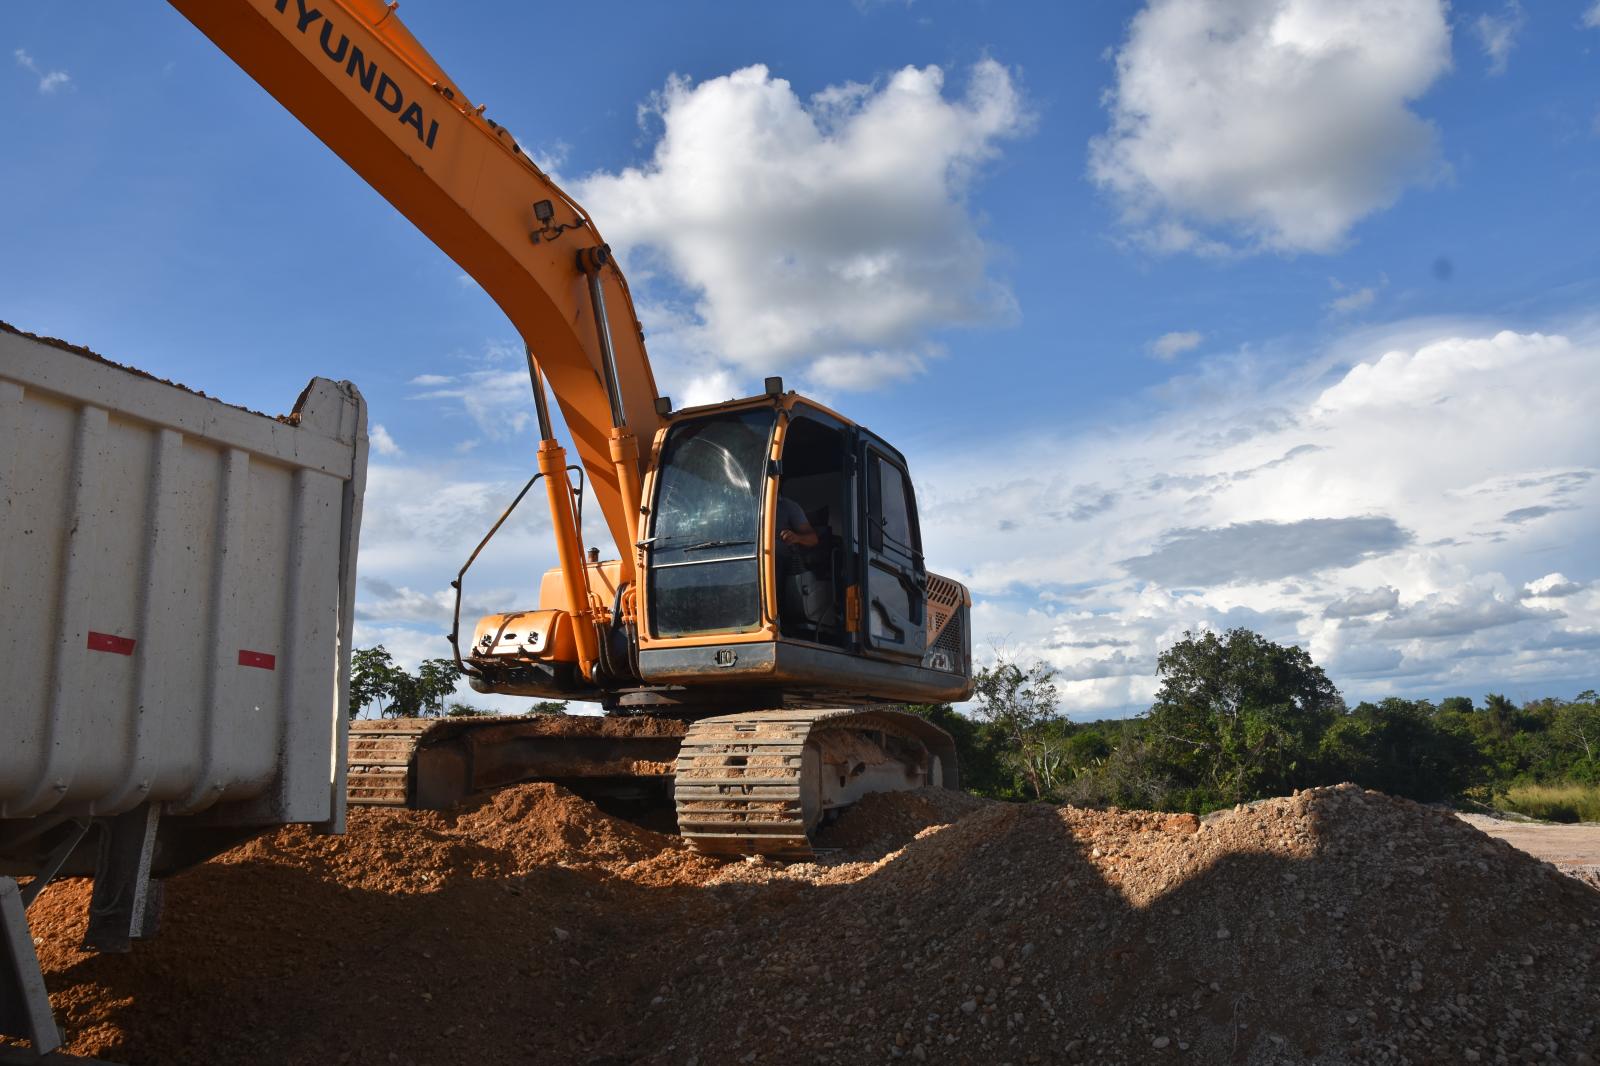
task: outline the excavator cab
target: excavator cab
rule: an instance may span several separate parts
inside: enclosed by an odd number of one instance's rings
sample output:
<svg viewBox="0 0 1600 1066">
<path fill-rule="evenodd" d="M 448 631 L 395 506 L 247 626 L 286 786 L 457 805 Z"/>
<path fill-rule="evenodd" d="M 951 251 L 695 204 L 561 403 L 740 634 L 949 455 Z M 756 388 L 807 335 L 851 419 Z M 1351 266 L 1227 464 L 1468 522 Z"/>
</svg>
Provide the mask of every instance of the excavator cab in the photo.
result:
<svg viewBox="0 0 1600 1066">
<path fill-rule="evenodd" d="M 658 710 L 684 700 L 680 693 L 711 695 L 710 705 L 775 706 L 788 701 L 929 702 L 965 699 L 970 692 L 969 596 L 960 584 L 926 570 L 914 487 L 904 457 L 885 440 L 814 401 L 780 390 L 760 396 L 676 412 L 657 432 L 644 482 L 634 595 L 618 588 L 620 563 L 591 561 L 586 570 L 592 603 L 614 607 L 601 622 L 604 668 L 589 677 L 563 663 L 574 647 L 563 635 L 578 622 L 554 570 L 545 576 L 539 609 L 481 619 L 468 660 L 474 686 L 484 691 L 596 700 L 615 712 Z M 796 523 L 814 535 L 815 543 L 785 543 L 783 529 Z"/>
<path fill-rule="evenodd" d="M 647 684 L 712 686 L 729 692 L 748 686 L 761 702 L 780 697 L 926 702 L 966 698 L 970 683 L 969 599 L 961 585 L 929 573 L 924 562 L 914 491 L 904 456 L 882 439 L 823 406 L 791 392 L 682 412 L 660 433 L 655 468 L 646 485 L 648 512 L 642 551 L 644 621 L 638 640 L 639 679 Z M 787 544 L 781 534 L 801 514 L 815 544 Z"/>
<path fill-rule="evenodd" d="M 653 534 L 646 542 L 649 619 L 647 635 L 658 639 L 761 632 L 763 617 L 775 623 L 777 636 L 840 648 L 851 647 L 844 607 L 857 543 L 849 427 L 823 410 L 799 404 L 790 409 L 766 406 L 686 418 L 669 429 L 659 456 Z M 786 543 L 781 535 L 793 523 L 815 538 L 815 544 Z M 770 586 L 773 598 L 763 606 L 762 590 Z"/>
</svg>

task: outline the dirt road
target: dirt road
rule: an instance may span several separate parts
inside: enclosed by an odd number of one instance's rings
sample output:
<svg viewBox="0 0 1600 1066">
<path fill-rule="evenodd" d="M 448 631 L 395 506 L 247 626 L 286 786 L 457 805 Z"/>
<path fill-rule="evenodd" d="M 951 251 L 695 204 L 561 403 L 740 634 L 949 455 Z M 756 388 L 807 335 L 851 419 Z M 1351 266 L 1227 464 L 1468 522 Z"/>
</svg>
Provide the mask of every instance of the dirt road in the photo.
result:
<svg viewBox="0 0 1600 1066">
<path fill-rule="evenodd" d="M 1462 819 L 1481 831 L 1498 838 L 1538 858 L 1557 865 L 1600 868 L 1600 823 L 1565 825 L 1504 820 L 1477 814 L 1460 814 Z"/>
</svg>

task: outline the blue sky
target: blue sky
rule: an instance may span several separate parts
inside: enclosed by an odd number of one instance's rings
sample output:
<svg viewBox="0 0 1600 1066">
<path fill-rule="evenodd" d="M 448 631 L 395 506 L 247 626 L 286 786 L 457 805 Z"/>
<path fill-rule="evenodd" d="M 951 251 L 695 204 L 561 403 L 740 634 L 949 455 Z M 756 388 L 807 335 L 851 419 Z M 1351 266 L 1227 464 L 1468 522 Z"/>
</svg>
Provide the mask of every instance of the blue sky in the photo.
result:
<svg viewBox="0 0 1600 1066">
<path fill-rule="evenodd" d="M 555 14 L 528 5 L 407 0 L 400 14 L 465 90 L 559 175 L 625 257 L 663 387 L 681 402 L 751 392 L 773 371 L 870 425 L 907 451 L 920 486 L 931 563 L 974 587 L 980 651 L 1046 657 L 1062 671 L 1067 708 L 1080 716 L 1142 709 L 1154 689 L 1154 656 L 1186 629 L 1244 624 L 1308 648 L 1347 695 L 1571 695 L 1600 681 L 1600 558 L 1592 531 L 1600 490 L 1600 226 L 1600 4 L 1419 0 L 1150 0 L 1143 2 L 584 5 Z M 368 398 L 377 439 L 363 548 L 360 635 L 411 658 L 444 653 L 446 581 L 526 472 L 533 442 L 516 336 L 479 289 L 179 16 L 162 4 L 0 7 L 0 247 L 0 316 L 260 410 L 284 410 L 312 374 L 354 379 Z M 551 553 L 532 514 L 486 557 L 473 606 L 524 606 Z"/>
</svg>

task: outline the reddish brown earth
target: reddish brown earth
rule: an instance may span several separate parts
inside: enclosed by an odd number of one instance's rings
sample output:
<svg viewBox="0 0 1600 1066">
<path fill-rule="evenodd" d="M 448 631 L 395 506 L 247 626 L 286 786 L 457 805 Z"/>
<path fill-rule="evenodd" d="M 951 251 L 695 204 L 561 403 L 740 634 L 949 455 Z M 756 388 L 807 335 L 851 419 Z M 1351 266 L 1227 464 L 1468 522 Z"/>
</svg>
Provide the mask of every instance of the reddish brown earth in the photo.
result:
<svg viewBox="0 0 1600 1066">
<path fill-rule="evenodd" d="M 133 1063 L 852 1063 L 894 1060 L 960 1063 L 1317 1063 L 1594 1062 L 1600 1042 L 1600 893 L 1445 813 L 1344 786 L 1272 801 L 1211 818 L 995 804 L 941 791 L 871 798 L 824 833 L 819 863 L 713 862 L 548 785 L 527 785 L 455 813 L 356 810 L 344 839 L 285 829 L 169 881 L 162 935 L 121 957 L 80 953 L 88 885 L 74 880 L 49 887 L 31 912 L 51 995 L 77 1053 Z"/>
</svg>

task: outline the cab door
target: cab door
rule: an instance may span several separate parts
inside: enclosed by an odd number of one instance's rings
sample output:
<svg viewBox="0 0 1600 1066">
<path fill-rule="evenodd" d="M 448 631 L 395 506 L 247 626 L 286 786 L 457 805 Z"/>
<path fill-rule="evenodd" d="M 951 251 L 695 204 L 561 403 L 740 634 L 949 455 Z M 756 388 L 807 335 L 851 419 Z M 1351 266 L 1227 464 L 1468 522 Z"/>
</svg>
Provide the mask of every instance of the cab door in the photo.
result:
<svg viewBox="0 0 1600 1066">
<path fill-rule="evenodd" d="M 922 554 L 913 487 L 903 459 L 883 441 L 863 431 L 860 461 L 860 490 L 861 602 L 860 607 L 864 651 L 874 656 L 921 661 L 926 644 L 926 571 Z"/>
</svg>

